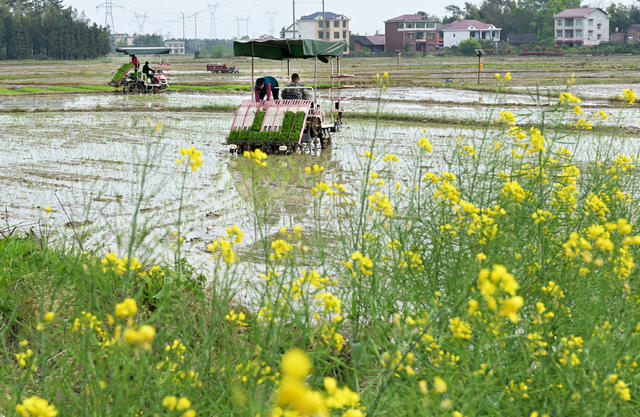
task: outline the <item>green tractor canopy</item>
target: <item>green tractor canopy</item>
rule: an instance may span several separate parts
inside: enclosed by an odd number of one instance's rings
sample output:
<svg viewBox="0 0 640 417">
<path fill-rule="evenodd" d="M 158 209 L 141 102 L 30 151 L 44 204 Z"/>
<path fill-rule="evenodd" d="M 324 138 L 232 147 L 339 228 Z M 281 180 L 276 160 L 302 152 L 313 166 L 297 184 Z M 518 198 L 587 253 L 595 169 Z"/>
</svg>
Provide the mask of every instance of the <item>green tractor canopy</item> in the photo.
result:
<svg viewBox="0 0 640 417">
<path fill-rule="evenodd" d="M 250 40 L 234 41 L 233 47 L 235 56 L 241 56 L 256 57 L 277 60 L 296 58 L 317 58 L 325 62 L 329 58 L 342 56 L 346 48 L 345 42 L 333 42 L 320 40 L 304 39 L 269 39 L 267 40 Z"/>
</svg>

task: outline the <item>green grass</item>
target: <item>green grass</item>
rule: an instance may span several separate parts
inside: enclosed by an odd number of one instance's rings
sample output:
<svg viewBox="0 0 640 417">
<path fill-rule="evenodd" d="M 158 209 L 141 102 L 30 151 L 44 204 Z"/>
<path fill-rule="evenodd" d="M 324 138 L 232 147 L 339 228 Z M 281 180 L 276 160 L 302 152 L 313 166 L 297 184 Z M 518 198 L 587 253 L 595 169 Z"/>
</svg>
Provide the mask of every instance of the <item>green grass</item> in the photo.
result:
<svg viewBox="0 0 640 417">
<path fill-rule="evenodd" d="M 0 94 L 9 95 L 16 95 L 21 93 L 18 91 L 4 88 L 0 88 Z"/>
<path fill-rule="evenodd" d="M 42 93 L 47 92 L 47 89 L 38 87 L 23 87 L 16 90 L 22 92 L 27 93 Z"/>
<path fill-rule="evenodd" d="M 111 92 L 115 89 L 114 88 L 110 86 L 92 85 L 79 85 L 77 88 L 88 91 L 110 92 Z"/>
<path fill-rule="evenodd" d="M 51 86 L 46 88 L 50 91 L 69 92 L 80 92 L 84 91 L 83 89 L 79 87 L 61 86 Z"/>
</svg>

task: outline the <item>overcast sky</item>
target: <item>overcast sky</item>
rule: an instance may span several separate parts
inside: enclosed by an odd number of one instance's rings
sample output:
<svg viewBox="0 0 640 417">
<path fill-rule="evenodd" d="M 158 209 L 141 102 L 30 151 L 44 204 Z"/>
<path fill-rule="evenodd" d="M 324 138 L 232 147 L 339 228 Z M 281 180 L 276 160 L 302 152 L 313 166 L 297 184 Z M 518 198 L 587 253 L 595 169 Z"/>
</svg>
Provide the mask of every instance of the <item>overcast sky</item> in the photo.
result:
<svg viewBox="0 0 640 417">
<path fill-rule="evenodd" d="M 190 17 L 185 17 L 185 34 L 187 38 L 194 38 L 197 30 L 197 38 L 209 38 L 215 34 L 217 38 L 230 38 L 248 35 L 252 37 L 273 33 L 276 37 L 283 26 L 291 24 L 293 17 L 292 8 L 294 0 L 147 0 L 112 0 L 115 31 L 119 33 L 125 32 L 131 34 L 139 32 L 139 25 L 136 14 L 141 22 L 144 18 L 143 33 L 157 33 L 167 37 L 183 38 L 183 22 L 182 13 Z M 442 17 L 445 13 L 444 7 L 451 4 L 464 5 L 464 0 L 403 0 L 392 2 L 365 0 L 325 0 L 325 10 L 346 15 L 351 19 L 350 26 L 351 32 L 355 34 L 373 34 L 377 31 L 384 33 L 384 21 L 399 15 L 413 13 L 420 10 Z M 105 7 L 96 8 L 105 4 L 107 0 L 63 0 L 65 5 L 74 7 L 92 21 L 104 26 L 105 18 Z M 295 0 L 295 13 L 297 17 L 322 10 L 322 0 Z M 596 0 L 589 3 L 592 7 L 605 7 L 612 1 Z M 215 33 L 211 26 L 212 20 L 209 6 L 217 5 L 215 12 Z M 617 2 L 631 4 L 636 0 L 622 0 Z M 476 0 L 472 3 L 480 4 L 481 0 Z M 197 20 L 193 15 L 197 12 Z"/>
</svg>

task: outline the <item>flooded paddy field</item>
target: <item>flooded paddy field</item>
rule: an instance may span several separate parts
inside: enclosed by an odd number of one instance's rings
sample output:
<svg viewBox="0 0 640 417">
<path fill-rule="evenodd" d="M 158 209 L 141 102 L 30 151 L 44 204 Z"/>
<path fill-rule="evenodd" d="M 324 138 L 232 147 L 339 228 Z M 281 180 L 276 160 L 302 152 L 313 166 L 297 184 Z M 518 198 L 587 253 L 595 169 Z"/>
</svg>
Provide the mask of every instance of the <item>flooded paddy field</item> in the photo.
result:
<svg viewBox="0 0 640 417">
<path fill-rule="evenodd" d="M 0 87 L 16 92 L 0 99 L 0 123 L 3 135 L 0 222 L 25 229 L 50 229 L 57 240 L 86 234 L 88 244 L 100 253 L 119 249 L 138 200 L 141 173 L 145 162 L 151 166 L 141 204 L 141 223 L 150 230 L 148 253 L 138 256 L 172 261 L 182 169 L 175 162 L 179 148 L 193 146 L 203 152 L 203 166 L 195 173 L 188 174 L 182 215 L 185 257 L 195 265 L 207 267 L 206 244 L 223 234 L 227 225 L 238 224 L 245 232 L 245 251 L 255 244 L 248 172 L 252 165 L 243 158 L 231 155 L 224 144 L 237 104 L 251 96 L 247 91 L 182 91 L 144 96 L 99 92 L 50 92 L 35 94 L 20 92 L 23 86 L 95 85 L 109 79 L 113 68 L 125 61 L 123 57 L 70 64 L 65 62 L 26 63 L 27 75 L 0 75 Z M 487 58 L 480 86 L 476 86 L 474 59 L 454 57 L 404 59 L 399 66 L 394 59 L 344 59 L 342 71 L 355 74 L 342 131 L 335 134 L 332 148 L 307 154 L 269 157 L 268 170 L 273 194 L 269 231 L 275 234 L 281 226 L 310 225 L 313 179 L 304 176 L 304 167 L 316 164 L 326 167 L 324 181 L 355 184 L 362 173 L 362 153 L 369 149 L 376 128 L 375 113 L 382 115 L 375 138 L 377 156 L 392 152 L 400 157 L 400 173 L 416 151 L 416 142 L 423 134 L 431 140 L 435 151 L 422 169 L 446 170 L 447 157 L 455 151 L 459 138 L 481 150 L 500 135 L 492 124 L 503 109 L 512 111 L 520 124 L 540 122 L 541 111 L 551 109 L 573 71 L 579 82 L 570 89 L 583 99 L 582 106 L 590 120 L 602 109 L 612 116 L 593 125 L 599 129 L 567 139 L 565 146 L 575 151 L 578 160 L 587 165 L 594 161 L 596 145 L 606 143 L 612 151 L 636 155 L 640 147 L 638 107 L 629 107 L 614 99 L 625 88 L 640 89 L 636 57 L 622 57 L 614 61 L 597 57 L 533 60 L 522 58 Z M 198 86 L 250 83 L 247 59 L 225 60 L 241 67 L 241 75 L 205 73 L 206 62 L 183 59 L 171 63 L 175 72 L 171 83 Z M 390 84 L 378 103 L 379 90 L 373 87 L 372 74 L 390 71 Z M 255 75 L 282 74 L 281 63 L 258 60 Z M 512 72 L 513 79 L 501 95 L 492 72 Z M 296 69 L 307 83 L 311 78 L 313 63 L 304 61 Z M 557 121 L 558 125 L 577 120 L 577 115 L 565 112 Z M 21 66 L 14 63 L 0 63 L 0 68 L 7 74 Z M 318 91 L 319 99 L 327 99 L 328 89 Z M 46 205 L 55 208 L 48 216 L 43 210 Z"/>
<path fill-rule="evenodd" d="M 224 144 L 233 114 L 228 112 L 126 110 L 120 111 L 49 112 L 0 114 L 4 147 L 0 159 L 3 169 L 0 175 L 2 222 L 28 229 L 50 228 L 58 238 L 87 233 L 89 244 L 100 252 L 118 250 L 118 234 L 126 231 L 137 202 L 142 168 L 146 159 L 151 167 L 146 179 L 145 195 L 141 207 L 141 218 L 151 231 L 149 253 L 140 255 L 168 260 L 172 253 L 172 233 L 176 230 L 181 169 L 175 162 L 180 147 L 194 146 L 203 152 L 203 166 L 195 173 L 188 173 L 183 213 L 182 234 L 185 238 L 184 249 L 187 259 L 195 265 L 207 265 L 206 244 L 223 234 L 226 226 L 236 224 L 246 231 L 245 245 L 253 245 L 253 217 L 246 174 L 252 165 L 243 158 L 230 154 Z M 363 159 L 359 156 L 370 148 L 376 126 L 375 120 L 346 120 L 342 132 L 336 132 L 332 148 L 307 154 L 270 157 L 268 169 L 274 192 L 270 229 L 273 234 L 282 226 L 310 225 L 313 180 L 304 176 L 304 167 L 318 164 L 326 167 L 325 181 L 353 184 L 361 177 Z M 437 170 L 448 169 L 444 157 L 450 155 L 461 137 L 464 142 L 480 148 L 500 136 L 497 130 L 439 125 L 425 126 L 414 123 L 378 122 L 375 153 L 379 155 L 393 153 L 399 156 L 400 171 L 415 152 L 417 139 L 424 134 L 433 142 L 434 152 L 423 168 Z M 640 146 L 639 137 L 599 137 L 586 133 L 577 141 L 569 141 L 564 145 L 576 151 L 576 158 L 589 162 L 594 158 L 592 151 L 599 142 L 606 142 L 617 152 L 637 153 Z M 54 207 L 53 213 L 45 214 L 44 206 Z"/>
</svg>

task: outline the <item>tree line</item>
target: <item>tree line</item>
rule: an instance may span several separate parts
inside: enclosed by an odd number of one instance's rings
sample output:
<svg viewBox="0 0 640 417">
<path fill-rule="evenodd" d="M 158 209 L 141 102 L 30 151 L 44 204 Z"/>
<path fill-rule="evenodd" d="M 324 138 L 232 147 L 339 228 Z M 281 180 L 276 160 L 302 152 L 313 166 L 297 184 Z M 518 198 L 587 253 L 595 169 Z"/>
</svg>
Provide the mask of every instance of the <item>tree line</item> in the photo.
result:
<svg viewBox="0 0 640 417">
<path fill-rule="evenodd" d="M 75 10 L 70 7 L 64 8 L 61 0 L 0 0 L 0 59 L 24 59 L 35 58 L 74 59 L 93 58 L 103 56 L 110 52 L 109 34 L 106 28 L 92 24 Z"/>
</svg>

